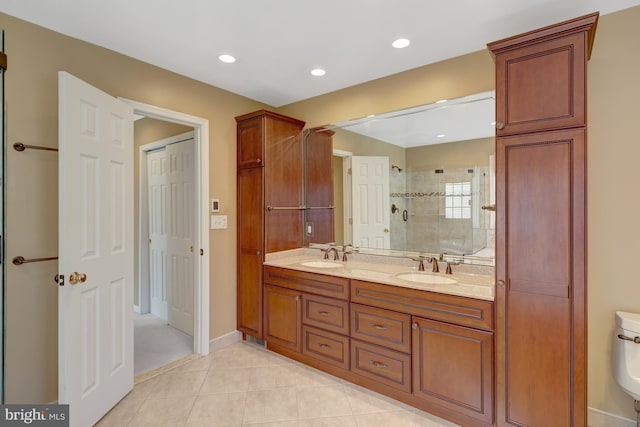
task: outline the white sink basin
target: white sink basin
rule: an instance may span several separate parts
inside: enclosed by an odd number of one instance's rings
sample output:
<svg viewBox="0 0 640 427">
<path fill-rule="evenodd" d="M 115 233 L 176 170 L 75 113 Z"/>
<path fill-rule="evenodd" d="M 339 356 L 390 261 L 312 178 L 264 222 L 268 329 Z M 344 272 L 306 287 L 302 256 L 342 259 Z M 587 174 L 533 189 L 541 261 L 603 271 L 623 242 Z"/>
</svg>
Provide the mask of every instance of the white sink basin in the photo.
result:
<svg viewBox="0 0 640 427">
<path fill-rule="evenodd" d="M 454 284 L 458 282 L 454 279 L 450 278 L 439 275 L 417 272 L 408 272 L 396 274 L 396 278 L 407 281 L 424 284 Z"/>
<path fill-rule="evenodd" d="M 303 262 L 300 264 L 307 267 L 322 268 L 335 268 L 344 267 L 344 264 L 337 262 L 325 260 L 321 260 L 319 261 L 311 261 Z"/>
</svg>

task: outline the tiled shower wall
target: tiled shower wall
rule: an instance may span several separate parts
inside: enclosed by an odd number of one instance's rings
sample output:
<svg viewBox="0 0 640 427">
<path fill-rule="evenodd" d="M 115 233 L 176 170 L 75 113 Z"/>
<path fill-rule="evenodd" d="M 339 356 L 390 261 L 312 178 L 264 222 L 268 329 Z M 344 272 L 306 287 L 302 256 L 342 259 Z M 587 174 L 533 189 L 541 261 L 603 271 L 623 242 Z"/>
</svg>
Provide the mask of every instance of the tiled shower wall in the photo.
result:
<svg viewBox="0 0 640 427">
<path fill-rule="evenodd" d="M 395 170 L 391 171 L 390 180 L 391 203 L 399 209 L 391 215 L 391 248 L 405 248 L 409 251 L 460 254 L 473 254 L 482 249 L 494 245 L 493 230 L 491 219 L 492 211 L 480 209 L 490 204 L 490 180 L 488 167 L 471 167 L 467 168 L 440 170 L 438 174 L 434 168 L 415 168 L 399 172 Z M 471 219 L 450 219 L 445 217 L 445 183 L 471 182 L 472 193 L 471 198 Z M 406 209 L 405 220 L 402 215 Z"/>
</svg>

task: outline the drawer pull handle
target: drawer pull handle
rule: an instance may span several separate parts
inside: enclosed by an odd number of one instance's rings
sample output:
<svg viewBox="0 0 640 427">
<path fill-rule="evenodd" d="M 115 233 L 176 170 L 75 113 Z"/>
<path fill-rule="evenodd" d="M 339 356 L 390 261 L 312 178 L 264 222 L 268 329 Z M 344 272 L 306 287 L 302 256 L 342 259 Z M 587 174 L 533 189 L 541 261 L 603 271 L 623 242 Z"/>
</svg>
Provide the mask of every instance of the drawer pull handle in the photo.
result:
<svg viewBox="0 0 640 427">
<path fill-rule="evenodd" d="M 318 313 L 322 316 L 328 316 L 329 314 L 329 312 L 325 311 L 318 311 Z"/>
<path fill-rule="evenodd" d="M 323 349 L 330 349 L 331 347 L 329 345 L 325 344 L 319 344 L 319 347 Z"/>
<path fill-rule="evenodd" d="M 372 323 L 371 325 L 374 329 L 381 330 L 387 330 L 387 327 L 383 325 Z"/>
<path fill-rule="evenodd" d="M 378 368 L 385 369 L 389 366 L 388 365 L 382 362 L 377 361 L 373 360 L 372 359 L 371 363 L 374 367 Z"/>
</svg>

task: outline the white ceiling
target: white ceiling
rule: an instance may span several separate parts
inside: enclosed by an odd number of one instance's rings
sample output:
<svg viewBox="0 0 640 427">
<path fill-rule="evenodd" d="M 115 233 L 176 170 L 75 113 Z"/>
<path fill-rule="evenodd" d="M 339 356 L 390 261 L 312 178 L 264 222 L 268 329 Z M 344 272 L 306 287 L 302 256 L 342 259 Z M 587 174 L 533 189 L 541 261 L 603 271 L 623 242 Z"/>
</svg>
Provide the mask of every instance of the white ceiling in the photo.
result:
<svg viewBox="0 0 640 427">
<path fill-rule="evenodd" d="M 116 51 L 175 72 L 276 107 L 485 48 L 486 43 L 596 11 L 606 14 L 640 4 L 640 0 L 469 0 L 447 1 L 407 0 L 330 0 L 311 1 L 293 0 L 27 0 L 0 0 L 0 11 L 54 30 Z M 393 49 L 390 42 L 399 37 L 409 38 L 412 44 L 404 49 Z M 238 57 L 235 64 L 224 64 L 217 59 L 222 52 Z M 324 67 L 328 73 L 320 78 L 311 76 L 309 72 L 316 67 Z"/>
</svg>

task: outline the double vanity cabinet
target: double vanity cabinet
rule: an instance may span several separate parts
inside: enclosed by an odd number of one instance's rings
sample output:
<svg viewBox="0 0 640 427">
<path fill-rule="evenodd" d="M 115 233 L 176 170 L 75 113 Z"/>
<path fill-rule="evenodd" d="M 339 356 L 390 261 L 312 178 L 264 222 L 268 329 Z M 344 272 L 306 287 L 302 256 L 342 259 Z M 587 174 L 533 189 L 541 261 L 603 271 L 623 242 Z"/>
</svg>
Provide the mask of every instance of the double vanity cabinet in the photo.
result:
<svg viewBox="0 0 640 427">
<path fill-rule="evenodd" d="M 492 425 L 493 416 L 493 301 L 485 300 L 372 281 L 269 265 L 264 265 L 264 338 L 269 349 L 427 411 L 466 425 Z"/>
<path fill-rule="evenodd" d="M 331 223 L 332 193 L 315 199 L 304 193 L 304 178 L 327 175 L 304 170 L 301 121 L 261 110 L 238 118 L 238 331 L 266 341 L 268 348 L 466 426 L 587 426 L 587 244 L 586 199 L 587 67 L 599 14 L 595 13 L 489 44 L 496 63 L 496 226 L 495 299 L 458 295 L 453 292 L 400 287 L 370 277 L 342 276 L 264 264 L 265 254 L 302 247 L 310 241 L 304 212 L 317 207 L 316 225 Z M 314 166 L 316 171 L 330 170 L 330 166 Z"/>
</svg>

